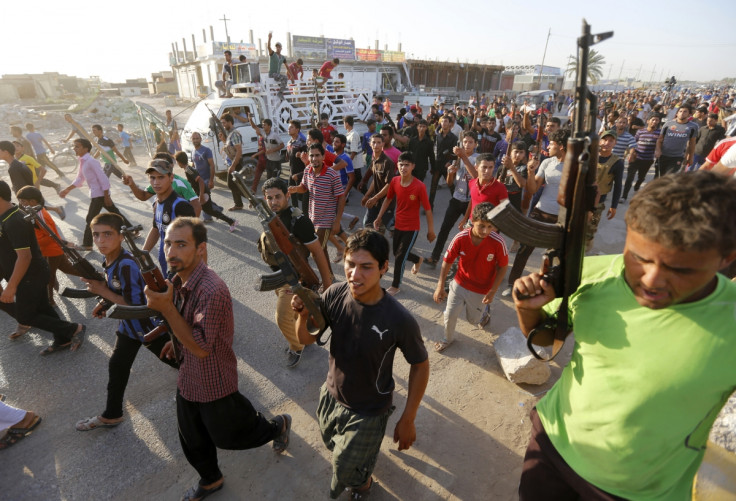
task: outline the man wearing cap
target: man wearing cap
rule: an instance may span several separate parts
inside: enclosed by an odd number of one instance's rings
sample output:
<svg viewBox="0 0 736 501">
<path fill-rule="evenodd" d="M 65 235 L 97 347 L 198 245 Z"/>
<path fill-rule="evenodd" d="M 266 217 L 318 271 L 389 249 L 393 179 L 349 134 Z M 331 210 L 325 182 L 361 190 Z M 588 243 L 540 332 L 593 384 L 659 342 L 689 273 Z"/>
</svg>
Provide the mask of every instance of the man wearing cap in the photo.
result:
<svg viewBox="0 0 736 501">
<path fill-rule="evenodd" d="M 688 167 L 692 163 L 698 129 L 698 125 L 689 120 L 692 113 L 692 107 L 686 103 L 679 107 L 675 119 L 667 121 L 664 125 L 655 150 L 655 158 L 659 158 L 659 171 L 657 175 L 664 175 L 670 172 L 674 173 L 679 171 L 683 165 Z"/>
<path fill-rule="evenodd" d="M 601 135 L 599 142 L 599 149 L 598 166 L 596 180 L 599 194 L 598 203 L 588 226 L 586 236 L 586 251 L 591 251 L 593 240 L 605 208 L 605 203 L 608 193 L 613 189 L 611 205 L 607 213 L 607 219 L 612 219 L 615 215 L 621 194 L 624 165 L 623 160 L 612 152 L 617 140 L 616 131 L 608 130 Z"/>
<path fill-rule="evenodd" d="M 164 249 L 164 239 L 167 227 L 176 217 L 196 217 L 195 212 L 191 204 L 177 194 L 172 187 L 173 179 L 173 165 L 165 159 L 154 159 L 149 164 L 146 173 L 157 198 L 153 205 L 153 222 L 143 247 L 144 251 L 150 251 L 158 239 L 159 243 L 159 263 L 165 276 L 167 272 L 167 264 Z"/>
<path fill-rule="evenodd" d="M 699 128 L 696 138 L 696 143 L 694 153 L 692 170 L 696 170 L 704 163 L 706 158 L 713 149 L 718 141 L 725 138 L 725 128 L 717 124 L 718 118 L 718 113 L 707 113 L 706 125 Z"/>
<path fill-rule="evenodd" d="M 700 104 L 696 109 L 693 114 L 692 121 L 696 123 L 700 127 L 705 127 L 706 125 L 707 116 L 708 112 L 708 107 L 704 104 Z"/>
<path fill-rule="evenodd" d="M 269 55 L 269 77 L 272 78 L 278 82 L 280 87 L 279 97 L 283 97 L 283 93 L 286 89 L 288 79 L 287 76 L 280 73 L 280 68 L 282 65 L 286 67 L 287 74 L 290 72 L 286 59 L 281 53 L 282 47 L 281 43 L 278 41 L 275 45 L 275 52 L 271 47 L 272 33 L 269 33 L 268 38 L 267 47 Z"/>
</svg>

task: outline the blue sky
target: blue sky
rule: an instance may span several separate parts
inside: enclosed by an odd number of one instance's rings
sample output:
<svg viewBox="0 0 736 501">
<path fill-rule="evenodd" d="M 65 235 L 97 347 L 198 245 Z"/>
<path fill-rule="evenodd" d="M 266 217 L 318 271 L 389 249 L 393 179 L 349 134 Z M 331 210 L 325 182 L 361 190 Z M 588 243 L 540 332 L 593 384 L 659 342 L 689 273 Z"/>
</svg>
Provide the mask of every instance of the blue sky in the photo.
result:
<svg viewBox="0 0 736 501">
<path fill-rule="evenodd" d="M 592 25 L 594 33 L 614 30 L 615 37 L 595 47 L 607 58 L 603 76 L 648 78 L 674 74 L 680 79 L 708 80 L 736 76 L 736 1 L 691 1 L 673 0 L 665 3 L 644 1 L 588 2 L 530 0 L 523 3 L 471 0 L 452 2 L 434 0 L 393 2 L 317 2 L 318 8 L 307 8 L 308 2 L 288 0 L 277 2 L 215 2 L 128 0 L 113 2 L 82 2 L 70 3 L 41 0 L 32 6 L 42 9 L 40 17 L 29 10 L 29 4 L 14 2 L 4 6 L 7 15 L 0 34 L 3 50 L 2 74 L 53 71 L 84 77 L 95 74 L 110 82 L 139 77 L 150 78 L 150 73 L 167 69 L 171 43 L 186 38 L 190 47 L 192 33 L 201 44 L 203 28 L 214 26 L 216 40 L 225 40 L 223 14 L 229 18 L 228 29 L 232 41 L 247 40 L 250 28 L 265 42 L 269 29 L 277 40 L 285 41 L 286 33 L 354 39 L 357 47 L 372 47 L 376 38 L 394 51 L 400 42 L 408 57 L 511 65 L 540 64 L 549 28 L 551 32 L 545 65 L 564 66 L 574 49 L 583 16 Z"/>
</svg>

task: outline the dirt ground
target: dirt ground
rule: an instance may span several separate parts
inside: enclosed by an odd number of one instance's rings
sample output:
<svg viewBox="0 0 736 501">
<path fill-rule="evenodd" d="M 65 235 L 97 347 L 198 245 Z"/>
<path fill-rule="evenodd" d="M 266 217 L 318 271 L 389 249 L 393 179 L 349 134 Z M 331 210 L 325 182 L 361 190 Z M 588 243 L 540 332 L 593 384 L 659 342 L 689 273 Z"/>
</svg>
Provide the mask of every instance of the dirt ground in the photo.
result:
<svg viewBox="0 0 736 501">
<path fill-rule="evenodd" d="M 8 403 L 38 412 L 45 419 L 35 433 L 13 448 L 4 452 L 0 472 L 1 498 L 12 500 L 152 499 L 175 500 L 198 478 L 184 458 L 177 438 L 175 407 L 176 373 L 142 349 L 135 363 L 126 393 L 125 422 L 116 428 L 82 433 L 73 430 L 76 421 L 103 411 L 106 392 L 107 363 L 114 341 L 114 321 L 89 319 L 92 303 L 58 298 L 61 315 L 88 325 L 88 341 L 78 353 L 64 353 L 47 358 L 38 356 L 40 349 L 51 341 L 48 334 L 35 330 L 15 342 L 0 335 L 0 392 L 9 395 Z M 553 365 L 553 377 L 545 386 L 514 385 L 505 378 L 493 350 L 493 339 L 517 322 L 510 302 L 497 295 L 490 324 L 484 330 L 460 320 L 456 342 L 441 355 L 430 348 L 442 335 L 442 306 L 430 299 L 440 271 L 424 268 L 415 276 L 407 271 L 399 299 L 418 319 L 430 355 L 431 379 L 416 421 L 417 441 L 410 450 L 399 452 L 390 439 L 405 402 L 409 367 L 399 354 L 394 365 L 396 413 L 391 417 L 374 476 L 378 483 L 373 500 L 410 499 L 515 499 L 523 454 L 529 438 L 528 412 L 556 379 L 570 355 L 572 338 Z M 284 341 L 273 320 L 274 293 L 252 291 L 258 274 L 268 271 L 254 248 L 261 227 L 252 210 L 236 214 L 241 230 L 231 235 L 221 221 L 208 225 L 210 264 L 231 288 L 236 322 L 234 349 L 238 362 L 240 391 L 269 417 L 286 411 L 294 417 L 291 444 L 285 456 L 276 456 L 268 447 L 247 451 L 219 451 L 220 464 L 226 480 L 224 489 L 211 499 L 328 499 L 332 457 L 322 443 L 315 417 L 318 394 L 327 370 L 327 351 L 314 345 L 306 349 L 298 367 L 285 369 Z M 86 190 L 76 190 L 63 203 L 47 188 L 43 188 L 49 202 L 65 204 L 68 216 L 59 226 L 70 241 L 80 241 L 88 201 Z M 625 205 L 613 221 L 602 221 L 594 252 L 615 253 L 623 248 Z M 150 205 L 135 200 L 126 187 L 113 179 L 112 198 L 133 222 L 150 225 Z M 450 192 L 445 188 L 438 192 L 435 229 L 439 229 Z M 213 197 L 221 206 L 229 207 L 229 192 L 220 181 Z M 16 325 L 4 314 L 0 318 L 0 333 L 11 333 Z M 432 251 L 423 231 L 416 248 L 425 257 Z M 345 211 L 362 215 L 358 197 L 353 194 Z M 537 251 L 529 261 L 528 270 L 539 267 L 541 251 Z M 143 169 L 130 169 L 140 186 L 143 182 Z M 90 252 L 88 259 L 99 264 L 100 255 Z M 147 98 L 163 111 L 161 99 Z M 339 278 L 344 277 L 339 265 L 332 265 Z M 61 273 L 62 286 L 71 284 Z M 388 288 L 391 272 L 383 281 Z"/>
</svg>

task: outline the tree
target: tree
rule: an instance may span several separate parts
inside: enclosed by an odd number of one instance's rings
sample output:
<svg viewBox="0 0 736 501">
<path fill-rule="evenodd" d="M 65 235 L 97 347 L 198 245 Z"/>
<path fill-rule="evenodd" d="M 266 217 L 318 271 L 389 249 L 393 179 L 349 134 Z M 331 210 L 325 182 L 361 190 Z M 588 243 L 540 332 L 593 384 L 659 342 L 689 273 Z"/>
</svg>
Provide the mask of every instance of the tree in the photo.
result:
<svg viewBox="0 0 736 501">
<path fill-rule="evenodd" d="M 605 64 L 605 57 L 599 53 L 595 49 L 591 49 L 588 56 L 587 79 L 591 84 L 595 84 L 602 78 L 603 74 L 602 69 Z M 577 69 L 577 56 L 570 56 L 567 68 L 565 73 L 574 77 L 576 77 Z"/>
</svg>

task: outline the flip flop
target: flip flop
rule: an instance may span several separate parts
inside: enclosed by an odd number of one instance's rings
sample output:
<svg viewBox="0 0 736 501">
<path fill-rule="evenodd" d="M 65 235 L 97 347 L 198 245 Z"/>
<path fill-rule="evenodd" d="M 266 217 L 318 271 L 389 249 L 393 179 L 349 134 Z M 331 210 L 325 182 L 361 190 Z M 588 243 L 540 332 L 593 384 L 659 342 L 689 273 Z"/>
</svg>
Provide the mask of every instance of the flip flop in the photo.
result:
<svg viewBox="0 0 736 501">
<path fill-rule="evenodd" d="M 71 342 L 64 344 L 59 344 L 53 343 L 44 350 L 39 353 L 44 356 L 69 349 L 71 346 Z"/>
<path fill-rule="evenodd" d="M 70 351 L 75 351 L 79 349 L 83 343 L 85 339 L 86 329 L 86 325 L 81 324 L 81 329 L 72 336 L 70 343 Z"/>
<path fill-rule="evenodd" d="M 394 296 L 400 292 L 400 289 L 392 287 L 388 288 L 390 289 L 386 289 L 386 293 L 390 294 L 388 295 Z"/>
<path fill-rule="evenodd" d="M 453 342 L 454 341 L 448 341 L 444 338 L 443 340 L 436 342 L 434 348 L 435 352 L 439 352 L 438 353 L 442 352 L 448 348 Z"/>
<path fill-rule="evenodd" d="M 24 325 L 20 324 L 19 323 L 17 327 L 15 333 L 9 335 L 9 339 L 14 340 L 22 336 L 26 333 L 31 329 L 31 326 Z"/>
<path fill-rule="evenodd" d="M 116 427 L 124 421 L 124 418 L 120 417 L 118 421 L 111 423 L 103 422 L 100 418 L 100 416 L 96 416 L 79 421 L 76 423 L 75 428 L 78 431 L 89 431 L 100 428 L 112 428 Z"/>
<path fill-rule="evenodd" d="M 289 442 L 292 418 L 289 414 L 283 414 L 276 418 L 285 429 L 280 435 L 273 440 L 272 445 L 274 452 L 278 453 L 282 453 L 288 448 Z"/>
<path fill-rule="evenodd" d="M 184 495 L 181 499 L 181 501 L 187 501 L 200 500 L 204 499 L 210 495 L 222 489 L 224 482 L 217 486 L 210 489 L 206 489 L 198 484 L 190 488 Z"/>
</svg>

